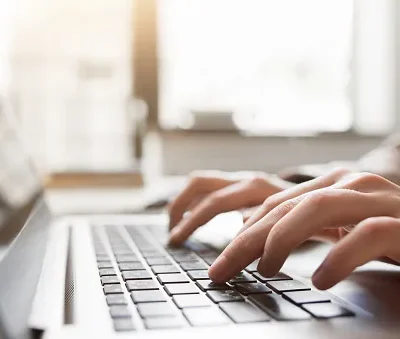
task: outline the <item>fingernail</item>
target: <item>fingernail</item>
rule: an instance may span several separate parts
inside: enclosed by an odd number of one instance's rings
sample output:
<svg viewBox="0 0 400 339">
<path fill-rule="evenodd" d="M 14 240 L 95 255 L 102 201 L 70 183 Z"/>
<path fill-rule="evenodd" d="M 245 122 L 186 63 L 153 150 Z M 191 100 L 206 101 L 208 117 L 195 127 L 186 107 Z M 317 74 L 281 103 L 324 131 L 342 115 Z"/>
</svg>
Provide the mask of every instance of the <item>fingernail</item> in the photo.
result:
<svg viewBox="0 0 400 339">
<path fill-rule="evenodd" d="M 225 282 L 229 277 L 226 276 L 229 274 L 228 260 L 224 255 L 220 255 L 216 260 L 211 266 L 208 271 L 209 276 L 212 281 L 217 282 Z"/>
</svg>

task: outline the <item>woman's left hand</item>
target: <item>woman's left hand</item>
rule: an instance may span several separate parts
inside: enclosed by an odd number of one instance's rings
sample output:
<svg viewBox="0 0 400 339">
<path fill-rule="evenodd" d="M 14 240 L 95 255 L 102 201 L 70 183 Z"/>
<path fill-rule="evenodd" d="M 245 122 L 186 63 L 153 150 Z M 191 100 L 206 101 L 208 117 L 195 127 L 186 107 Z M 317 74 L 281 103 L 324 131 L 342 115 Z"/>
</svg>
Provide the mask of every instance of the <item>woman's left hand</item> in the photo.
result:
<svg viewBox="0 0 400 339">
<path fill-rule="evenodd" d="M 267 207 L 271 199 L 248 221 L 246 227 L 223 252 L 209 270 L 210 277 L 218 283 L 229 280 L 257 258 L 261 257 L 258 267 L 259 272 L 265 276 L 273 276 L 278 272 L 293 249 L 303 242 L 324 230 L 331 230 L 345 236 L 338 241 L 313 276 L 313 283 L 317 288 L 327 289 L 346 277 L 359 266 L 369 261 L 385 256 L 400 263 L 400 187 L 381 177 L 367 173 L 347 174 L 330 186 L 303 194 L 280 203 L 271 210 Z M 346 232 L 342 227 L 352 226 L 351 232 Z"/>
</svg>

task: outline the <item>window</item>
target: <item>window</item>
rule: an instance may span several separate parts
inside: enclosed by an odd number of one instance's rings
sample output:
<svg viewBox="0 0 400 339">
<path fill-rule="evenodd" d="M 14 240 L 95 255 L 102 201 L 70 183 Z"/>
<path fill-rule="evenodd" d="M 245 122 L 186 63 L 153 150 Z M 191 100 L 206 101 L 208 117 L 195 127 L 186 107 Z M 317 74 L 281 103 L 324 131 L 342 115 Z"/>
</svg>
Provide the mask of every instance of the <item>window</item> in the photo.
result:
<svg viewBox="0 0 400 339">
<path fill-rule="evenodd" d="M 368 37 L 372 42 L 381 40 L 380 33 L 388 40 L 389 36 L 384 18 L 391 10 L 389 1 L 371 0 L 352 1 L 346 0 L 280 0 L 169 0 L 159 2 L 160 99 L 160 120 L 163 127 L 174 128 L 183 124 L 191 112 L 207 112 L 209 117 L 218 112 L 231 112 L 235 123 L 240 129 L 263 134 L 297 134 L 330 131 L 345 131 L 358 126 L 355 119 L 361 119 L 362 113 L 355 112 L 355 107 L 365 110 L 354 103 L 354 87 L 359 79 L 355 79 L 354 62 L 362 63 L 357 69 L 362 75 L 362 81 L 370 81 L 369 72 L 373 58 L 363 65 L 363 55 L 354 60 L 354 33 L 363 35 L 363 42 L 359 46 L 365 49 L 361 54 L 370 53 L 374 46 L 365 44 L 365 34 L 375 31 L 379 32 Z M 369 117 L 363 127 L 376 127 L 376 119 L 370 118 L 373 110 L 383 105 L 379 99 L 368 109 Z M 370 89 L 388 78 L 375 74 L 373 83 L 368 90 L 373 97 Z M 384 119 L 380 115 L 381 131 L 390 126 L 390 118 Z M 381 57 L 384 50 L 374 64 L 386 63 L 385 57 Z M 377 18 L 383 28 L 376 28 L 374 24 Z M 359 31 L 359 24 L 369 26 Z M 381 42 L 378 47 L 386 47 Z M 354 18 L 363 19 L 356 22 Z"/>
</svg>

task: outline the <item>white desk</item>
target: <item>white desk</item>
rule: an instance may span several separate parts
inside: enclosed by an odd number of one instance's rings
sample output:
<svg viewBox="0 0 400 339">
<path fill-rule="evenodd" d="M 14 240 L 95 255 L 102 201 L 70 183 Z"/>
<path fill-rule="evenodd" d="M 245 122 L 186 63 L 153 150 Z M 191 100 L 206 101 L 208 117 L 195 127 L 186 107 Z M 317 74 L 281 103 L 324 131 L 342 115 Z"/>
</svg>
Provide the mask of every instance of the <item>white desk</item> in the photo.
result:
<svg viewBox="0 0 400 339">
<path fill-rule="evenodd" d="M 141 188 L 117 189 L 50 189 L 46 191 L 47 200 L 51 208 L 55 214 L 81 214 L 98 213 L 102 214 L 106 213 L 128 213 L 141 212 L 145 206 L 159 199 L 168 197 L 178 192 L 185 182 L 185 177 L 164 177 L 155 180 Z"/>
</svg>

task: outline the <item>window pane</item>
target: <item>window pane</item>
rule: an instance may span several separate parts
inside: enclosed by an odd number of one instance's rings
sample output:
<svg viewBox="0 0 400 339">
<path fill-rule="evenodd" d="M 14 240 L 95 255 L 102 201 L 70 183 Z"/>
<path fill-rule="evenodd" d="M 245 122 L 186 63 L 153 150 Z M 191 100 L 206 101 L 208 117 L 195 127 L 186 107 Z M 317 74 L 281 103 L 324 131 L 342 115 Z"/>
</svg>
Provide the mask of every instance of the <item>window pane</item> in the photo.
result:
<svg viewBox="0 0 400 339">
<path fill-rule="evenodd" d="M 257 132 L 290 131 L 300 132 L 313 131 L 341 131 L 351 127 L 353 118 L 348 95 L 349 91 L 353 9 L 352 1 L 346 0 L 326 1 L 312 0 L 169 0 L 159 2 L 160 72 L 160 101 L 161 121 L 165 127 L 176 127 L 189 111 L 233 112 L 239 127 Z"/>
</svg>

